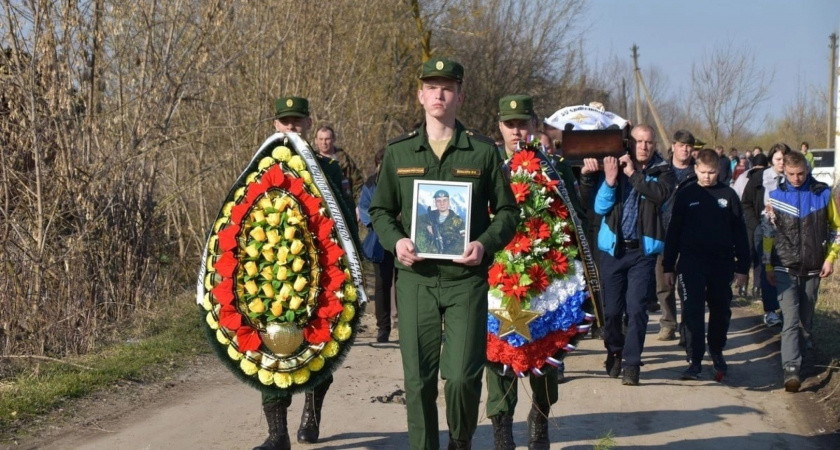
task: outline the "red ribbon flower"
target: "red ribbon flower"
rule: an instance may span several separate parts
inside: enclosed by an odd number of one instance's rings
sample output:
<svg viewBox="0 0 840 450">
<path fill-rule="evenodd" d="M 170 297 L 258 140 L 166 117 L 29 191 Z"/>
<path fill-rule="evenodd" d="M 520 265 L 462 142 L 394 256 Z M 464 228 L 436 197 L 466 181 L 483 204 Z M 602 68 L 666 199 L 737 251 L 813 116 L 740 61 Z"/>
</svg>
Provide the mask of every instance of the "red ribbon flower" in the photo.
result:
<svg viewBox="0 0 840 450">
<path fill-rule="evenodd" d="M 304 337 L 308 343 L 317 344 L 328 342 L 330 339 L 330 334 L 329 321 L 322 318 L 312 318 L 303 330 Z"/>
<path fill-rule="evenodd" d="M 247 351 L 257 351 L 262 343 L 261 339 L 257 330 L 248 326 L 242 326 L 237 330 L 237 334 L 239 351 L 243 353 Z"/>
<path fill-rule="evenodd" d="M 551 231 L 549 227 L 541 218 L 537 217 L 532 217 L 525 222 L 525 226 L 529 233 L 529 236 L 533 239 L 546 239 L 550 237 Z"/>
<path fill-rule="evenodd" d="M 521 203 L 525 202 L 530 192 L 528 184 L 519 182 L 511 183 L 511 188 L 513 192 L 516 203 Z"/>
<path fill-rule="evenodd" d="M 537 264 L 535 264 L 528 268 L 527 272 L 532 282 L 529 288 L 533 290 L 538 294 L 542 293 L 549 285 L 549 280 L 547 275 L 544 269 Z"/>
<path fill-rule="evenodd" d="M 531 241 L 528 236 L 525 235 L 518 231 L 517 231 L 514 237 L 511 241 L 505 248 L 505 250 L 511 251 L 513 254 L 526 253 L 531 250 Z"/>
<path fill-rule="evenodd" d="M 548 251 L 545 256 L 550 263 L 552 271 L 553 271 L 557 274 L 565 274 L 568 270 L 568 261 L 566 256 L 561 252 L 553 249 Z"/>
<path fill-rule="evenodd" d="M 528 286 L 520 284 L 520 274 L 511 274 L 504 278 L 502 286 L 500 288 L 504 295 L 511 297 L 517 301 L 520 301 L 522 297 L 528 292 Z"/>
<path fill-rule="evenodd" d="M 219 315 L 219 324 L 223 327 L 232 330 L 238 330 L 242 325 L 242 316 L 234 305 L 228 304 L 221 307 Z"/>
<path fill-rule="evenodd" d="M 513 172 L 520 168 L 530 173 L 541 170 L 539 158 L 536 158 L 535 153 L 531 151 L 523 150 L 515 153 L 511 161 L 511 168 Z"/>
</svg>

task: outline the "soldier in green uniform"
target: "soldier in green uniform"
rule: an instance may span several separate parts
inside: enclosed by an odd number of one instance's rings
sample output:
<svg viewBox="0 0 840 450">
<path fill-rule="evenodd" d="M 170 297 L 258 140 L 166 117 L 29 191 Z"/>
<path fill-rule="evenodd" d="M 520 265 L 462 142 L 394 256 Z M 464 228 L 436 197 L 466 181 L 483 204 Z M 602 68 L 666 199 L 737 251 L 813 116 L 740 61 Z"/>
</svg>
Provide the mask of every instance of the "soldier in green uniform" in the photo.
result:
<svg viewBox="0 0 840 450">
<path fill-rule="evenodd" d="M 416 248 L 419 253 L 430 253 L 450 255 L 461 255 L 464 250 L 465 221 L 450 208 L 450 198 L 448 192 L 444 190 L 438 190 L 433 197 L 436 209 L 430 209 L 427 214 L 419 216 L 416 237 Z"/>
<path fill-rule="evenodd" d="M 518 400 L 518 380 L 512 372 L 503 375 L 488 367 L 487 376 L 488 394 L 486 408 L 493 425 L 495 450 L 513 450 L 515 446 L 512 431 L 513 414 Z M 532 406 L 528 417 L 529 449 L 548 449 L 550 444 L 548 433 L 548 417 L 550 406 L 558 401 L 558 372 L 554 367 L 546 366 L 543 377 L 528 375 L 532 393 Z M 502 98 L 499 103 L 499 127 L 504 143 L 503 150 L 505 159 L 512 157 L 520 141 L 529 141 L 534 131 L 534 119 L 533 98 L 525 95 L 510 95 Z M 550 157 L 557 172 L 561 175 L 578 216 L 583 217 L 581 204 L 573 187 L 575 180 L 570 168 L 558 158 Z"/>
<path fill-rule="evenodd" d="M 254 450 L 285 450 L 291 448 L 290 439 L 287 428 L 287 410 L 291 403 L 291 394 L 284 391 L 279 391 L 273 394 L 262 393 L 262 403 L 269 430 L 269 436 L 262 445 L 254 448 Z M 274 125 L 277 132 L 296 132 L 304 138 L 311 126 L 311 120 L 309 116 L 309 102 L 306 98 L 292 96 L 275 99 L 275 116 Z M 305 393 L 305 403 L 297 436 L 298 443 L 317 443 L 319 436 L 319 428 L 321 421 L 321 410 L 325 396 L 334 378 L 330 374 L 323 382 L 312 390 Z M 340 205 L 347 224 L 354 238 L 358 242 L 358 230 L 353 211 L 355 207 L 352 196 L 340 194 L 343 176 L 339 164 L 334 160 L 320 156 L 317 152 L 313 152 L 333 192 L 341 196 Z"/>
<path fill-rule="evenodd" d="M 468 131 L 456 118 L 456 111 L 465 98 L 462 90 L 463 66 L 447 59 L 433 58 L 423 64 L 418 99 L 425 112 L 425 120 L 417 129 L 390 141 L 382 165 L 378 187 L 369 210 L 374 228 L 384 248 L 394 254 L 399 275 L 396 285 L 400 311 L 399 331 L 405 383 L 409 440 L 412 449 L 439 449 L 438 434 L 437 393 L 438 371 L 445 382 L 446 410 L 450 449 L 469 449 L 477 425 L 483 371 L 486 360 L 488 270 L 494 254 L 505 246 L 513 236 L 519 219 L 519 211 L 508 182 L 503 175 L 500 158 L 491 139 Z M 413 189 L 415 179 L 472 182 L 472 195 L 467 244 L 461 257 L 453 260 L 434 260 L 417 257 L 415 243 L 409 238 L 414 210 Z M 443 323 L 445 339 L 441 350 L 441 327 Z"/>
</svg>

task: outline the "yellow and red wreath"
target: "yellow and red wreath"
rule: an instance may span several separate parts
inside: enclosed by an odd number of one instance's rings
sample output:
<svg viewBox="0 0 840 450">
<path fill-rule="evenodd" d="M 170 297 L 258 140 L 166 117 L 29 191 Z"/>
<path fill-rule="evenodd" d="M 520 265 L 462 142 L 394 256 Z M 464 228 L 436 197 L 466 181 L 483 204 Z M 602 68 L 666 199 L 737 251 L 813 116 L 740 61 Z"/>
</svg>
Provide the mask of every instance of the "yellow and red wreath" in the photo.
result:
<svg viewBox="0 0 840 450">
<path fill-rule="evenodd" d="M 319 382 L 323 375 L 333 371 L 348 349 L 358 323 L 357 308 L 365 299 L 356 241 L 344 216 L 351 214 L 334 191 L 308 145 L 297 134 L 278 134 L 266 141 L 230 191 L 208 236 L 199 282 L 197 300 L 202 308 L 211 342 L 223 361 L 243 379 L 264 390 L 278 389 L 301 390 Z"/>
</svg>

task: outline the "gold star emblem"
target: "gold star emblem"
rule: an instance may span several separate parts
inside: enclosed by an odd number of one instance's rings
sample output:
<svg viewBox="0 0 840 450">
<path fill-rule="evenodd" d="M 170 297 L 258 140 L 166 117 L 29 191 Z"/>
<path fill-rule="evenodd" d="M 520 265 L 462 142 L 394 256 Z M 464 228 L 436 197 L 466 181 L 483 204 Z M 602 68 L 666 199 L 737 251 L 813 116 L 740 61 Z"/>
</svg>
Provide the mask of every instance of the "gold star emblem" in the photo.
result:
<svg viewBox="0 0 840 450">
<path fill-rule="evenodd" d="M 512 109 L 516 109 L 517 105 L 516 101 L 514 100 L 513 99 L 510 103 L 510 108 Z"/>
<path fill-rule="evenodd" d="M 293 100 L 291 99 L 287 99 L 286 104 L 287 107 L 292 107 L 293 105 Z"/>
<path fill-rule="evenodd" d="M 511 299 L 505 309 L 496 309 L 490 310 L 490 313 L 500 321 L 498 336 L 502 338 L 514 333 L 518 334 L 530 342 L 531 336 L 528 324 L 542 315 L 541 313 L 521 309 L 520 302 Z"/>
<path fill-rule="evenodd" d="M 437 70 L 443 70 L 444 66 L 444 63 L 442 61 L 438 61 L 435 66 Z"/>
</svg>

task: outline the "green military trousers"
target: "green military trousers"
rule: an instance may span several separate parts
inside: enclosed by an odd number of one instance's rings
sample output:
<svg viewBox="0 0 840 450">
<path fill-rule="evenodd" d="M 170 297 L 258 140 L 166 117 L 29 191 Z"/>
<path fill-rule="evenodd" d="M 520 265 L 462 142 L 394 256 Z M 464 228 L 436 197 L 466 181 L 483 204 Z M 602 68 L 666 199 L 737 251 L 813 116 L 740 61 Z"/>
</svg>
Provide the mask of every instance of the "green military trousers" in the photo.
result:
<svg viewBox="0 0 840 450">
<path fill-rule="evenodd" d="M 487 417 L 491 417 L 501 414 L 513 415 L 518 399 L 518 376 L 511 374 L 502 377 L 494 368 L 488 368 L 486 377 L 488 393 L 486 408 Z M 530 383 L 533 403 L 539 405 L 541 410 L 546 410 L 548 406 L 555 404 L 558 399 L 558 378 L 556 368 L 547 365 L 544 369 L 544 376 L 540 377 L 531 374 L 527 377 Z"/>
<path fill-rule="evenodd" d="M 399 339 L 404 372 L 409 440 L 412 449 L 439 449 L 437 401 L 438 370 L 444 382 L 447 421 L 450 437 L 460 440 L 470 440 L 477 426 L 482 382 L 482 372 L 486 361 L 487 303 L 488 283 L 485 277 L 474 277 L 453 281 L 424 278 L 418 282 L 418 277 L 399 276 L 396 283 L 399 306 Z M 441 349 L 441 328 L 443 324 L 445 340 Z"/>
<path fill-rule="evenodd" d="M 289 402 L 285 405 L 288 406 L 292 395 L 286 391 L 277 390 L 277 391 L 270 393 L 262 392 L 262 404 L 264 405 L 275 402 L 279 400 L 289 400 Z M 325 395 L 333 381 L 333 376 L 330 374 L 323 382 L 316 386 L 311 391 L 317 396 L 321 396 Z"/>
</svg>

